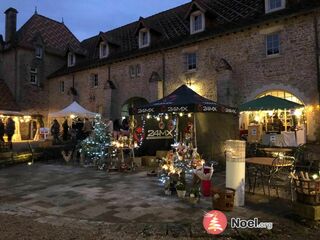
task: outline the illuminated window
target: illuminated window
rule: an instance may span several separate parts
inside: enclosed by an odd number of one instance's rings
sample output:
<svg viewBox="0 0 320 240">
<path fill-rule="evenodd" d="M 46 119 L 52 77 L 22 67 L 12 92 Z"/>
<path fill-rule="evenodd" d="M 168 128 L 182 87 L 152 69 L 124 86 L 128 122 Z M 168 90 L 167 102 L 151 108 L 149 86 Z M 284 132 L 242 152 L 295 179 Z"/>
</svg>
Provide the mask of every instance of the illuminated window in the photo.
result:
<svg viewBox="0 0 320 240">
<path fill-rule="evenodd" d="M 259 98 L 270 95 L 276 97 L 288 100 L 289 101 L 295 102 L 299 104 L 305 104 L 302 101 L 292 94 L 288 92 L 280 90 L 272 90 L 274 91 L 269 91 L 262 94 L 257 97 L 258 98 Z"/>
</svg>

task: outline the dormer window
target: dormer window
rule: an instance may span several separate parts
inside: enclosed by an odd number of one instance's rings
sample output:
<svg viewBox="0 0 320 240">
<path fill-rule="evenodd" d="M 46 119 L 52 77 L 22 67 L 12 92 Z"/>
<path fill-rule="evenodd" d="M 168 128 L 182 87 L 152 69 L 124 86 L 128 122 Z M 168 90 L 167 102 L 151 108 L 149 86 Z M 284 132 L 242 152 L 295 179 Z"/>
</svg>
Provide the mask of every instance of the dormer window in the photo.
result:
<svg viewBox="0 0 320 240">
<path fill-rule="evenodd" d="M 148 29 L 144 28 L 139 31 L 139 48 L 141 48 L 148 47 L 150 44 L 150 31 Z"/>
<path fill-rule="evenodd" d="M 204 31 L 205 27 L 205 18 L 204 13 L 200 11 L 195 11 L 197 12 L 192 13 L 190 17 L 190 28 L 191 34 L 199 33 L 200 32 Z"/>
<path fill-rule="evenodd" d="M 286 0 L 265 0 L 265 12 L 268 13 L 280 10 L 285 8 L 286 2 Z"/>
<path fill-rule="evenodd" d="M 75 54 L 71 52 L 69 52 L 68 55 L 68 67 L 71 67 L 75 65 L 76 59 Z"/>
<path fill-rule="evenodd" d="M 108 57 L 109 53 L 109 48 L 107 43 L 103 42 L 100 43 L 99 53 L 100 59 L 103 58 L 104 58 Z"/>
<path fill-rule="evenodd" d="M 42 59 L 43 55 L 43 48 L 40 46 L 36 46 L 35 50 L 35 54 L 36 58 L 41 59 Z"/>
</svg>

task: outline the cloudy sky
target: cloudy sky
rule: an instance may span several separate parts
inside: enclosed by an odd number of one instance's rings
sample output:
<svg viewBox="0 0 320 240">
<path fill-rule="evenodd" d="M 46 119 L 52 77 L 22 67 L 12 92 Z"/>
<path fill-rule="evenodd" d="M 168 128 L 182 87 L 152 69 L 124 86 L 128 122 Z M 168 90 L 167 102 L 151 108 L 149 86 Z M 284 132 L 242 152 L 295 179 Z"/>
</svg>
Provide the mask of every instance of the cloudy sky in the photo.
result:
<svg viewBox="0 0 320 240">
<path fill-rule="evenodd" d="M 7 8 L 12 7 L 16 8 L 18 11 L 18 29 L 33 15 L 36 5 L 39 14 L 43 15 L 60 22 L 63 17 L 65 23 L 76 36 L 80 40 L 90 37 L 99 33 L 99 31 L 106 31 L 126 24 L 136 20 L 141 16 L 146 17 L 157 13 L 191 1 L 192 0 L 0 0 L 0 10 L 2 15 L 0 23 L 0 34 L 4 35 L 5 16 L 3 13 Z"/>
</svg>

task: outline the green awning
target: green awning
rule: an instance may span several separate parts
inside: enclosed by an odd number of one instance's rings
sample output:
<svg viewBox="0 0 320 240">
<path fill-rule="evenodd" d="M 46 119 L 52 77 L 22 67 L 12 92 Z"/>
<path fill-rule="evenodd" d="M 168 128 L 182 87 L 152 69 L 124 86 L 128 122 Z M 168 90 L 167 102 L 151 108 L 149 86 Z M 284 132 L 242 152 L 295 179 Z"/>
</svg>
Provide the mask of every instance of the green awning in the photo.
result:
<svg viewBox="0 0 320 240">
<path fill-rule="evenodd" d="M 275 110 L 280 109 L 278 110 L 283 110 L 287 109 L 288 110 L 293 109 L 302 108 L 305 106 L 300 104 L 290 101 L 280 98 L 268 95 L 269 96 L 262 97 L 243 104 L 239 106 L 239 111 L 260 111 Z"/>
</svg>

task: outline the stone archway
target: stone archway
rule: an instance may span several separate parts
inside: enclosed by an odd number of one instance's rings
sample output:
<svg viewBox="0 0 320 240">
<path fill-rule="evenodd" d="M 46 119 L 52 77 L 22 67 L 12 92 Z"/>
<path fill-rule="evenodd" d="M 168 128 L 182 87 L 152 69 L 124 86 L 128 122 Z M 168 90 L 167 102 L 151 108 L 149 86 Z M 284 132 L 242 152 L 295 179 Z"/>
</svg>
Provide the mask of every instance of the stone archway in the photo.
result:
<svg viewBox="0 0 320 240">
<path fill-rule="evenodd" d="M 121 117 L 125 117 L 129 116 L 129 108 L 134 107 L 138 107 L 143 105 L 148 104 L 148 102 L 145 98 L 139 97 L 132 97 L 125 101 L 121 108 Z"/>
</svg>

